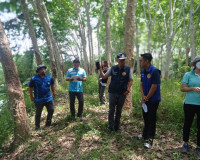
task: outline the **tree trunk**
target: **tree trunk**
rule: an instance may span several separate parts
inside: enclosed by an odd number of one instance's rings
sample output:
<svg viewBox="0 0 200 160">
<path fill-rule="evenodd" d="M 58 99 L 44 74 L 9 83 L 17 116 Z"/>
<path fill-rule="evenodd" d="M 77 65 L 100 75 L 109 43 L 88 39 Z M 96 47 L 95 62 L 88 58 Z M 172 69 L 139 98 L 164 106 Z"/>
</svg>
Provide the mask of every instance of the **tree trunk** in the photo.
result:
<svg viewBox="0 0 200 160">
<path fill-rule="evenodd" d="M 53 77 L 55 82 L 55 85 L 58 86 L 58 77 L 57 72 L 56 65 L 54 57 L 53 44 L 52 40 L 51 35 L 49 32 L 48 25 L 49 25 L 48 21 L 45 17 L 43 12 L 43 8 L 42 10 L 41 5 L 42 5 L 40 0 L 36 0 L 36 5 L 39 18 L 44 31 L 44 33 L 47 43 L 49 56 L 50 58 L 50 62 L 52 74 Z"/>
<path fill-rule="evenodd" d="M 42 60 L 40 54 L 39 48 L 37 43 L 37 39 L 35 35 L 34 28 L 32 23 L 30 17 L 27 6 L 25 1 L 27 0 L 21 0 L 21 4 L 24 18 L 25 18 L 27 24 L 29 29 L 29 34 L 31 38 L 35 54 L 36 60 L 37 65 L 38 65 L 42 64 Z"/>
<path fill-rule="evenodd" d="M 86 12 L 87 21 L 88 35 L 89 50 L 90 52 L 90 69 L 91 73 L 94 73 L 95 69 L 94 71 L 95 68 L 94 67 L 94 58 L 93 45 L 92 30 L 92 28 L 90 22 L 90 18 L 89 14 L 90 6 L 88 7 L 86 0 L 84 0 L 84 4 Z"/>
<path fill-rule="evenodd" d="M 169 68 L 171 56 L 171 47 L 173 32 L 173 13 L 172 0 L 169 0 L 170 17 L 170 23 L 169 21 L 170 25 L 170 32 L 169 36 L 167 40 L 167 52 L 165 66 L 165 74 L 164 78 L 167 82 L 169 74 Z"/>
<path fill-rule="evenodd" d="M 78 8 L 79 5 L 78 4 L 77 0 L 73 0 L 75 5 L 76 11 L 77 16 L 79 25 L 79 33 L 81 38 L 81 42 L 83 47 L 83 52 L 84 64 L 84 68 L 87 74 L 90 74 L 90 70 L 89 66 L 87 53 L 86 48 L 87 45 L 86 42 L 85 29 L 82 23 L 83 23 L 82 18 L 81 20 L 80 12 Z"/>
<path fill-rule="evenodd" d="M 111 33 L 110 28 L 110 16 L 109 12 L 110 8 L 110 0 L 104 0 L 105 8 L 105 19 L 106 35 L 106 52 L 108 65 L 110 68 L 111 64 L 111 40 L 110 31 Z"/>
<path fill-rule="evenodd" d="M 194 38 L 194 29 L 193 14 L 193 0 L 191 0 L 190 3 L 190 33 L 191 43 L 190 41 L 191 45 L 190 43 L 191 53 L 191 59 L 194 59 L 196 55 Z"/>
<path fill-rule="evenodd" d="M 46 21 L 46 25 L 48 32 L 48 34 L 50 34 L 52 44 L 53 48 L 53 52 L 54 50 L 53 54 L 55 55 L 55 58 L 57 66 L 58 74 L 59 72 L 60 81 L 62 85 L 64 84 L 63 77 L 64 65 L 62 61 L 58 45 L 57 46 L 57 42 L 53 34 L 50 24 L 50 20 L 49 18 L 47 9 L 45 4 L 43 0 L 40 0 L 41 4 L 42 12 L 43 10 L 43 15 Z"/>
<path fill-rule="evenodd" d="M 138 22 L 136 22 L 135 26 L 136 24 L 136 53 L 137 67 L 136 72 L 137 70 L 137 76 L 140 76 L 140 71 L 141 73 L 140 68 L 140 63 L 139 50 L 139 46 L 140 48 L 139 43 L 139 36 L 140 38 L 138 30 L 138 24 L 140 24 L 139 18 L 138 17 Z"/>
<path fill-rule="evenodd" d="M 136 7 L 137 0 L 127 0 L 127 8 L 126 13 L 127 13 L 126 17 L 125 28 L 124 45 L 124 51 L 127 55 L 127 57 L 126 64 L 131 67 L 131 72 L 133 72 L 134 53 L 133 49 L 134 49 L 133 41 L 134 39 L 134 23 Z M 125 102 L 125 106 L 129 108 L 133 107 L 132 106 L 132 86 L 129 94 L 128 94 Z"/>
<path fill-rule="evenodd" d="M 9 44 L 2 24 L 0 20 L 0 57 L 4 73 L 6 85 L 7 85 L 8 91 L 10 109 L 11 109 L 15 126 L 14 131 L 14 139 L 13 146 L 14 148 L 22 142 L 29 134 L 29 126 L 27 116 L 26 108 L 24 100 L 24 96 L 20 80 L 19 79 L 17 69 L 15 63 L 14 63 L 11 51 L 9 47 Z"/>
</svg>

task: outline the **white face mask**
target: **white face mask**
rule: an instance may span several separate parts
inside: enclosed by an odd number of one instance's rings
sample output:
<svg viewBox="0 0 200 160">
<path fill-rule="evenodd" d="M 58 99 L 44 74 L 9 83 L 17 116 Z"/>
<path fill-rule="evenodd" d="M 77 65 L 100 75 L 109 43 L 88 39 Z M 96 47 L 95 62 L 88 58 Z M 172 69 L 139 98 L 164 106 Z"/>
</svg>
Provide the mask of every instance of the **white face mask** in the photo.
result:
<svg viewBox="0 0 200 160">
<path fill-rule="evenodd" d="M 197 64 L 196 62 L 196 66 L 200 71 L 200 62 L 198 62 Z"/>
</svg>

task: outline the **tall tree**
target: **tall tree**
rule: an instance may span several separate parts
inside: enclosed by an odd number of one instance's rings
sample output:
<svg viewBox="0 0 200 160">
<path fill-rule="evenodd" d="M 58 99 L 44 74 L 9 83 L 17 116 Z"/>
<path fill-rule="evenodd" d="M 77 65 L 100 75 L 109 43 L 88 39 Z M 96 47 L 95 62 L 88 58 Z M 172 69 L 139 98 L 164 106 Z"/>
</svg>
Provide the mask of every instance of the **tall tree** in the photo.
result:
<svg viewBox="0 0 200 160">
<path fill-rule="evenodd" d="M 32 23 L 30 17 L 26 3 L 26 0 L 21 0 L 21 4 L 24 18 L 25 19 L 29 29 L 29 34 L 31 38 L 35 54 L 36 60 L 37 65 L 38 65 L 42 64 L 42 60 L 40 54 L 39 48 L 37 43 L 37 39 L 35 35 L 34 28 Z"/>
<path fill-rule="evenodd" d="M 88 59 L 86 48 L 87 44 L 86 46 L 86 42 L 85 29 L 83 23 L 84 23 L 81 17 L 79 8 L 77 7 L 79 6 L 77 0 L 73 0 L 74 2 L 75 7 L 78 20 L 79 30 L 79 34 L 81 38 L 81 42 L 83 47 L 83 52 L 84 64 L 84 68 L 86 71 L 86 72 L 90 74 Z"/>
<path fill-rule="evenodd" d="M 137 0 L 127 0 L 127 6 L 126 15 L 125 28 L 124 45 L 124 51 L 127 55 L 127 60 L 126 64 L 131 67 L 131 72 L 133 72 L 134 53 L 133 48 L 134 50 L 133 40 L 134 42 L 134 25 L 135 15 Z M 132 86 L 131 89 L 128 95 L 127 96 L 125 103 L 125 106 L 130 107 L 132 106 Z"/>
<path fill-rule="evenodd" d="M 24 100 L 24 96 L 20 80 L 19 79 L 17 69 L 13 59 L 11 51 L 9 47 L 9 43 L 6 36 L 1 20 L 0 21 L 0 57 L 3 68 L 6 84 L 8 89 L 9 101 L 10 108 L 12 112 L 14 122 L 15 126 L 14 131 L 14 147 L 21 143 L 24 139 L 25 137 L 29 135 L 29 126 L 27 117 L 26 108 Z"/>
<path fill-rule="evenodd" d="M 43 28 L 47 44 L 48 48 L 48 52 L 50 59 L 50 63 L 51 67 L 52 75 L 55 81 L 56 87 L 58 84 L 58 78 L 56 65 L 54 55 L 53 45 L 53 41 L 49 29 L 50 26 L 47 25 L 49 25 L 49 21 L 48 20 L 44 15 L 44 14 L 43 10 L 41 6 L 43 5 L 41 1 L 42 0 L 36 0 L 36 5 L 39 18 L 41 22 L 41 24 Z"/>
<path fill-rule="evenodd" d="M 88 36 L 88 41 L 90 56 L 90 70 L 92 74 L 94 71 L 94 55 L 93 46 L 92 27 L 90 21 L 90 14 L 89 16 L 90 8 L 90 4 L 91 3 L 87 4 L 86 0 L 84 0 L 84 5 L 86 13 L 87 20 Z"/>
<path fill-rule="evenodd" d="M 106 36 L 106 51 L 108 66 L 112 65 L 111 64 L 111 38 L 110 31 L 111 33 L 110 26 L 110 15 L 109 10 L 110 12 L 110 6 L 111 0 L 104 0 L 105 10 L 105 20 Z"/>
</svg>

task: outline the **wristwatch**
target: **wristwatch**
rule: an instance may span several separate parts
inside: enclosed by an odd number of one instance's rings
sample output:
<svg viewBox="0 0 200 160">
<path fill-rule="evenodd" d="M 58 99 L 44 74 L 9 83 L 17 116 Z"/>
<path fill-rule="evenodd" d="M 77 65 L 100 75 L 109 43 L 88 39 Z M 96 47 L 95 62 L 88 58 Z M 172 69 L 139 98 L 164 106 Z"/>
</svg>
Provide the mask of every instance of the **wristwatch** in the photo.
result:
<svg viewBox="0 0 200 160">
<path fill-rule="evenodd" d="M 130 91 L 131 90 L 127 90 L 129 94 Z"/>
</svg>

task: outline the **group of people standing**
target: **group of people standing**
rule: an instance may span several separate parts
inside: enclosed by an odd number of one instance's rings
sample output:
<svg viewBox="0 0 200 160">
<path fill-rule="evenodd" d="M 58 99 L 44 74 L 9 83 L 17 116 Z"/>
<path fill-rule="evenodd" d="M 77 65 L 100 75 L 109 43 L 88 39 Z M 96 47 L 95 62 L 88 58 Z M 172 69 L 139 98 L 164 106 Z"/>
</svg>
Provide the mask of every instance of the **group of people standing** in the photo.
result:
<svg viewBox="0 0 200 160">
<path fill-rule="evenodd" d="M 127 57 L 125 53 L 119 53 L 117 56 L 117 60 L 118 64 L 108 68 L 108 63 L 104 60 L 102 65 L 100 65 L 99 88 L 99 98 L 101 104 L 106 104 L 105 88 L 106 88 L 108 77 L 111 76 L 111 81 L 108 88 L 109 96 L 108 130 L 112 131 L 121 132 L 120 127 L 120 120 L 123 106 L 127 96 L 131 90 L 133 78 L 133 72 L 130 67 L 125 65 L 125 60 Z M 152 147 L 156 129 L 156 115 L 159 104 L 161 100 L 160 88 L 161 82 L 161 71 L 151 64 L 152 56 L 150 53 L 141 54 L 140 65 L 142 67 L 141 76 L 140 89 L 142 98 L 141 101 L 144 123 L 143 134 L 138 136 L 138 139 L 145 139 L 144 147 L 148 149 Z M 183 138 L 184 144 L 182 148 L 182 153 L 187 153 L 189 149 L 188 143 L 189 139 L 190 128 L 195 114 L 197 114 L 197 123 L 198 127 L 197 140 L 197 146 L 196 151 L 198 156 L 200 157 L 200 81 L 200 54 L 192 61 L 191 65 L 195 67 L 193 71 L 185 73 L 183 78 L 181 91 L 186 92 L 186 96 L 184 104 L 185 121 L 183 131 Z M 37 131 L 40 127 L 40 119 L 43 107 L 46 106 L 48 114 L 47 115 L 46 126 L 50 126 L 54 110 L 54 105 L 53 100 L 56 96 L 54 86 L 54 82 L 52 76 L 45 74 L 46 70 L 46 66 L 42 65 L 39 65 L 36 71 L 38 74 L 32 77 L 29 86 L 29 91 L 31 100 L 34 101 L 36 107 L 35 124 L 35 128 Z M 77 97 L 79 106 L 77 116 L 82 120 L 84 119 L 83 114 L 84 99 L 82 82 L 87 81 L 85 69 L 80 68 L 80 61 L 76 58 L 73 62 L 73 68 L 68 69 L 66 76 L 66 81 L 69 81 L 69 91 L 70 109 L 72 120 L 75 120 L 75 98 Z M 33 88 L 34 90 L 34 99 L 33 96 Z M 53 94 L 51 94 L 50 87 L 51 89 Z"/>
</svg>

